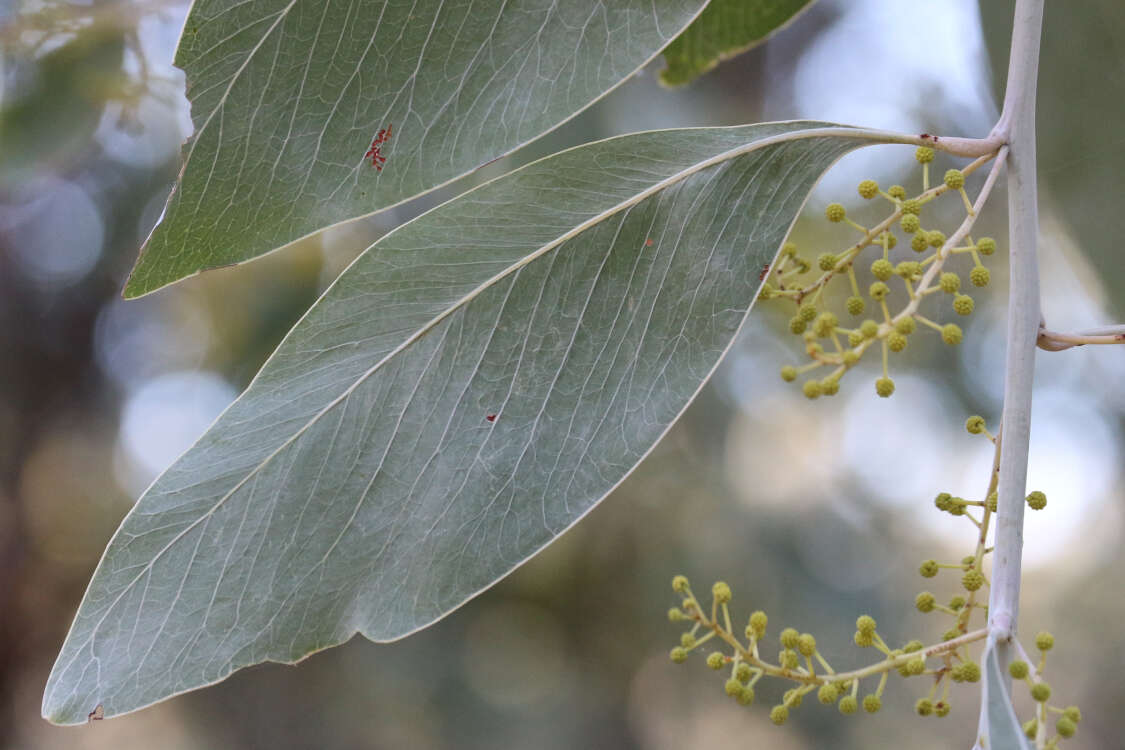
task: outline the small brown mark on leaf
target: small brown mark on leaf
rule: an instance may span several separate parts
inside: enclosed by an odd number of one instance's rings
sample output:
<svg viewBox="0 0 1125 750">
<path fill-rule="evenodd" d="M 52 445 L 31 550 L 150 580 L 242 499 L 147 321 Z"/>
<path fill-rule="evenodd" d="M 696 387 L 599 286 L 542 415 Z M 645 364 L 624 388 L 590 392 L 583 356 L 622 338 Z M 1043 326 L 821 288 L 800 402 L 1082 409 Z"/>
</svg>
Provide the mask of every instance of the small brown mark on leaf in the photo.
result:
<svg viewBox="0 0 1125 750">
<path fill-rule="evenodd" d="M 379 131 L 373 140 L 369 149 L 365 154 L 365 158 L 371 158 L 371 165 L 381 172 L 382 168 L 386 161 L 386 157 L 382 153 L 382 147 L 391 137 L 393 124 Z"/>
</svg>

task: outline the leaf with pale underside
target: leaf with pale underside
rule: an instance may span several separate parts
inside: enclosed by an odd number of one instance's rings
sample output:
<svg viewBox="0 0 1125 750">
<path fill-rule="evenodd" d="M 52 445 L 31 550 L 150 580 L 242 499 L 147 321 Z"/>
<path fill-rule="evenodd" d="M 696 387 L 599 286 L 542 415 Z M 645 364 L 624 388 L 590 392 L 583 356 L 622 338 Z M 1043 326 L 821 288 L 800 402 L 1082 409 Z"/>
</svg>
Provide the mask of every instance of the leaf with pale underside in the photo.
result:
<svg viewBox="0 0 1125 750">
<path fill-rule="evenodd" d="M 747 51 L 761 43 L 812 4 L 813 0 L 712 0 L 704 12 L 665 49 L 664 55 L 667 66 L 661 73 L 661 82 L 668 86 L 677 86 L 687 84 L 715 67 L 722 61 Z"/>
<path fill-rule="evenodd" d="M 54 723 L 79 723 L 99 703 L 108 718 L 220 680 L 239 668 L 265 661 L 291 662 L 360 633 L 376 641 L 394 640 L 426 626 L 491 585 L 570 527 L 625 478 L 681 414 L 728 349 L 758 291 L 762 266 L 771 261 L 816 180 L 841 155 L 882 136 L 818 123 L 792 122 L 626 135 L 565 151 L 492 181 L 396 229 L 362 254 L 295 326 L 246 391 L 192 448 L 153 484 L 125 519 L 100 562 L 49 680 L 42 711 Z"/>
<path fill-rule="evenodd" d="M 520 0 L 501 2 L 426 0 L 402 3 L 370 0 L 196 0 L 188 16 L 174 61 L 185 73 L 195 132 L 184 148 L 182 170 L 163 217 L 146 244 L 125 289 L 125 297 L 139 296 L 203 270 L 246 261 L 334 224 L 378 211 L 429 191 L 515 149 L 559 125 L 622 82 L 652 58 L 700 12 L 707 0 L 621 0 L 595 4 L 582 0 Z M 365 156 L 380 130 L 389 128 L 392 136 L 381 146 L 382 171 Z"/>
</svg>

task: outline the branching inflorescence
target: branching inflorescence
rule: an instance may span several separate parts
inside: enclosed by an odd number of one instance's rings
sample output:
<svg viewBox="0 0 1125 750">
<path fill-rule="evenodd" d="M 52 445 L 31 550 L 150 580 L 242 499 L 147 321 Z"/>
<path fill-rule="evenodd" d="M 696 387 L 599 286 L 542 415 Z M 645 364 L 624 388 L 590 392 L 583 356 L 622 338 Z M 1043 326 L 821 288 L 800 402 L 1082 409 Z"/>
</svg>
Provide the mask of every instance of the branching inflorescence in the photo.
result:
<svg viewBox="0 0 1125 750">
<path fill-rule="evenodd" d="M 913 605 L 922 613 L 936 613 L 948 622 L 939 639 L 929 645 L 914 639 L 892 649 L 879 633 L 875 619 L 868 615 L 858 617 L 853 639 L 856 646 L 878 650 L 883 658 L 861 669 L 837 672 L 818 649 L 815 636 L 788 627 L 777 633 L 779 651 L 775 662 L 766 658 L 768 617 L 764 611 L 754 611 L 741 634 L 735 632 L 729 608 L 733 593 L 725 581 L 713 584 L 711 606 L 705 609 L 692 590 L 686 577 L 677 575 L 671 583 L 675 592 L 683 597 L 680 606 L 668 610 L 670 622 L 692 624 L 670 655 L 673 662 L 683 663 L 710 641 L 720 646 L 705 657 L 707 666 L 717 671 L 728 670 L 725 693 L 744 706 L 754 702 L 756 684 L 764 677 L 780 678 L 794 684 L 769 714 L 773 723 L 782 725 L 810 692 L 823 704 L 835 704 L 842 714 L 878 712 L 892 671 L 904 677 L 928 677 L 929 691 L 914 704 L 917 715 L 945 717 L 951 712 L 951 684 L 981 680 L 981 666 L 971 655 L 972 645 L 986 640 L 988 606 L 982 593 L 990 584 L 983 565 L 992 548 L 987 546 L 991 521 L 997 509 L 997 484 L 1001 437 L 990 433 L 982 416 L 972 416 L 965 425 L 969 434 L 982 435 L 995 444 L 995 456 L 988 487 L 981 500 L 967 500 L 942 491 L 934 500 L 937 510 L 969 520 L 973 529 L 973 552 L 955 562 L 923 561 L 918 569 L 923 578 L 936 578 L 944 569 L 961 574 L 956 593 L 943 604 L 934 593 L 925 590 L 916 595 Z M 1039 656 L 1035 664 L 1019 646 L 1024 658 L 1010 663 L 1010 675 L 1027 683 L 1034 705 L 1034 714 L 1024 725 L 1024 730 L 1039 748 L 1056 748 L 1060 739 L 1073 736 L 1081 716 L 1079 708 L 1050 706 L 1051 689 L 1043 678 L 1046 654 L 1054 645 L 1054 637 L 1043 631 L 1034 639 Z M 1037 490 L 1026 497 L 1027 505 L 1037 511 L 1046 507 L 1046 496 Z M 1056 714 L 1054 735 L 1050 735 L 1049 721 Z"/>
<path fill-rule="evenodd" d="M 874 384 L 881 397 L 891 396 L 895 385 L 888 372 L 889 354 L 903 351 L 919 326 L 935 330 L 947 345 L 960 344 L 964 333 L 957 323 L 939 324 L 918 312 L 924 300 L 934 294 L 946 294 L 957 317 L 971 315 L 975 300 L 963 291 L 961 275 L 944 269 L 954 256 L 970 256 L 973 265 L 968 275 L 971 286 L 984 287 L 990 283 L 990 272 L 981 259 L 996 252 L 997 242 L 987 236 L 974 240 L 970 232 L 1006 157 L 1006 149 L 978 158 L 963 169 L 948 169 L 940 185 L 930 187 L 930 167 L 935 155 L 930 147 L 917 148 L 915 156 L 922 167 L 922 193 L 910 198 L 902 185 L 894 185 L 883 191 L 874 180 L 863 180 L 858 187 L 859 195 L 868 201 L 881 198 L 890 204 L 892 213 L 871 229 L 849 219 L 843 204 L 829 204 L 825 215 L 830 222 L 846 224 L 861 234 L 860 239 L 842 251 L 821 253 L 814 261 L 800 255 L 794 242 L 785 242 L 778 259 L 766 273 L 759 299 L 789 299 L 797 308 L 789 323 L 790 332 L 803 338 L 810 361 L 802 366 L 787 365 L 780 370 L 783 380 L 790 381 L 825 366 L 832 370 L 822 378 L 805 380 L 802 387 L 807 398 L 837 394 L 840 380 L 873 346 L 879 346 L 882 354 L 882 375 Z M 924 207 L 946 193 L 958 194 L 967 216 L 951 237 L 923 223 Z M 847 314 L 859 323 L 851 327 L 841 324 L 841 316 L 824 308 L 825 290 L 834 279 L 845 275 L 852 290 L 846 302 Z M 882 252 L 868 267 L 873 280 L 862 294 L 855 267 L 861 253 L 872 247 Z M 964 189 L 967 177 L 991 160 L 996 160 L 974 204 Z M 918 259 L 891 262 L 891 251 L 898 245 L 898 230 L 910 238 L 908 243 Z M 889 302 L 898 299 L 906 299 L 900 310 L 892 315 Z M 869 302 L 877 308 L 876 316 L 859 320 L 869 308 Z"/>
</svg>

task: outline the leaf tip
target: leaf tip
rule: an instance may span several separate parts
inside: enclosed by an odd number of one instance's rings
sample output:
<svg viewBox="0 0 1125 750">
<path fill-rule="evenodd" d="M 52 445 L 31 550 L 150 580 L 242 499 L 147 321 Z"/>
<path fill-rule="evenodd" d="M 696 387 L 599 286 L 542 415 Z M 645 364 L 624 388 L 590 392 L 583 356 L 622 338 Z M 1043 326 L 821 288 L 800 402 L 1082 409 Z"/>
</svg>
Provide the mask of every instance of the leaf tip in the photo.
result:
<svg viewBox="0 0 1125 750">
<path fill-rule="evenodd" d="M 64 678 L 64 673 L 60 671 L 60 666 L 57 662 L 45 685 L 41 707 L 41 717 L 55 726 L 73 726 L 99 721 L 113 714 L 107 710 L 100 696 L 90 690 L 95 686 L 83 682 L 75 683 Z"/>
<path fill-rule="evenodd" d="M 142 273 L 145 256 L 145 252 L 148 242 L 142 248 L 135 264 L 129 275 L 121 292 L 121 297 L 126 300 L 136 299 L 154 291 L 146 281 L 147 274 Z"/>
<path fill-rule="evenodd" d="M 70 700 L 60 701 L 56 700 L 53 685 L 49 684 L 45 693 L 41 709 L 41 717 L 51 724 L 58 726 L 71 726 L 105 718 L 104 704 L 100 703 L 93 707 L 87 706 L 85 710 L 78 709 L 76 700 L 72 698 Z"/>
<path fill-rule="evenodd" d="M 691 79 L 674 70 L 670 62 L 667 66 L 659 72 L 658 81 L 663 88 L 674 89 L 679 88 L 687 84 Z"/>
</svg>

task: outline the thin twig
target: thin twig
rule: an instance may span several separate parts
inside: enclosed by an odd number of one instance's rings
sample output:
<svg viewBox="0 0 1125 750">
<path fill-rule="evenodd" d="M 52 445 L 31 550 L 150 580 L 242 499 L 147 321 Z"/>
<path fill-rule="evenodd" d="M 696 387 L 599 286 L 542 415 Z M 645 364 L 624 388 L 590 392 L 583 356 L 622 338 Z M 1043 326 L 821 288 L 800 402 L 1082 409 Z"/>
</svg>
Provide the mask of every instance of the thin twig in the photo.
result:
<svg viewBox="0 0 1125 750">
<path fill-rule="evenodd" d="M 1114 344 L 1125 344 L 1125 325 L 1106 326 L 1070 333 L 1057 332 L 1046 329 L 1041 323 L 1038 335 L 1037 344 L 1038 348 L 1048 351 L 1062 351 L 1076 346 Z"/>
<path fill-rule="evenodd" d="M 952 251 L 971 231 L 997 180 L 1001 169 L 1005 163 L 1009 151 L 1006 146 L 1000 149 L 973 206 L 974 212 L 967 215 L 960 226 L 938 251 L 936 261 L 929 266 L 918 283 L 918 291 L 915 297 L 893 320 L 892 324 L 903 318 L 913 315 L 917 310 L 923 297 L 923 293 L 927 291 L 932 281 L 940 272 L 945 260 L 952 256 Z"/>
<path fill-rule="evenodd" d="M 837 268 L 824 272 L 815 282 L 801 290 L 794 299 L 799 306 L 808 295 L 825 286 L 835 276 L 853 265 L 856 254 L 861 250 L 875 243 L 879 236 L 900 220 L 904 212 L 900 204 L 889 216 L 867 231 L 861 239 L 840 253 L 840 257 L 849 256 L 849 260 Z M 962 170 L 963 174 L 970 175 L 998 155 L 994 151 L 979 157 Z M 944 183 L 917 195 L 917 199 L 925 203 L 951 190 Z M 989 174 L 981 194 L 986 198 L 996 178 Z M 970 230 L 976 216 L 970 216 L 972 220 L 967 223 Z M 977 208 L 984 202 L 978 197 Z M 952 241 L 948 241 L 946 247 L 952 247 Z M 932 278 L 932 273 L 922 279 Z M 967 229 L 960 237 L 967 235 Z M 998 170 L 994 164 L 993 171 Z"/>
<path fill-rule="evenodd" d="M 705 638 L 717 637 L 733 649 L 739 658 L 764 674 L 789 680 L 807 685 L 821 685 L 831 683 L 844 683 L 890 672 L 918 658 L 926 659 L 953 653 L 961 647 L 986 638 L 989 632 L 987 627 L 968 632 L 955 638 L 928 646 L 918 651 L 904 653 L 892 656 L 888 654 L 886 658 L 865 667 L 845 672 L 827 672 L 820 674 L 801 668 L 795 670 L 765 661 L 759 655 L 756 648 L 744 646 L 732 632 L 721 625 L 714 616 L 708 618 L 697 604 L 692 608 L 691 619 L 710 632 Z"/>
</svg>

